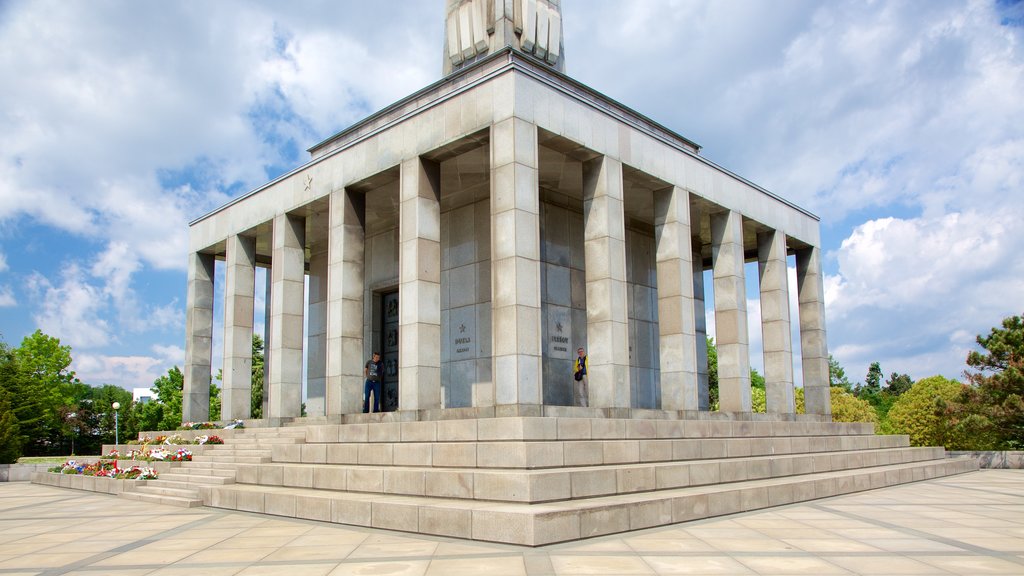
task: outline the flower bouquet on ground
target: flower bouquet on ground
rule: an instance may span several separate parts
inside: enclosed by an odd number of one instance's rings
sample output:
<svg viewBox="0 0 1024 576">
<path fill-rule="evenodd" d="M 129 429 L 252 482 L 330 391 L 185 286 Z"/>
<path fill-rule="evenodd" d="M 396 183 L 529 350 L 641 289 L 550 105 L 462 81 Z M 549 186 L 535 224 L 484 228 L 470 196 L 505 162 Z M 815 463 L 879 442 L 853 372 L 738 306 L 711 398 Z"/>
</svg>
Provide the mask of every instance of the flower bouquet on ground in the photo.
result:
<svg viewBox="0 0 1024 576">
<path fill-rule="evenodd" d="M 167 458 L 167 460 L 172 461 L 192 461 L 192 452 L 184 448 L 180 448 L 175 452 L 171 453 Z"/>
<path fill-rule="evenodd" d="M 195 430 L 214 429 L 218 428 L 217 424 L 210 422 L 186 422 L 179 426 L 177 430 Z"/>
<path fill-rule="evenodd" d="M 139 480 L 158 479 L 158 473 L 152 468 L 147 467 L 143 468 L 138 466 L 134 466 L 119 473 L 116 477 L 119 479 L 132 479 Z"/>
<path fill-rule="evenodd" d="M 224 444 L 223 439 L 218 436 L 214 435 L 204 435 L 196 438 L 196 443 L 200 445 L 215 444 Z"/>
</svg>

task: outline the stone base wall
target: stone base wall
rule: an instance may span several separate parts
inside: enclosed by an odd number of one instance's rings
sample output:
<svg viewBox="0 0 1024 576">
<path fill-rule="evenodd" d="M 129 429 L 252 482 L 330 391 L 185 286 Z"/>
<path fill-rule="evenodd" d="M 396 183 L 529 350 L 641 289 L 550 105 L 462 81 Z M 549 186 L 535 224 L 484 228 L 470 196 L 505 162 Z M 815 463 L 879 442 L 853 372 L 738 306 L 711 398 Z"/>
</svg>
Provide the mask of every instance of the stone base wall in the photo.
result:
<svg viewBox="0 0 1024 576">
<path fill-rule="evenodd" d="M 977 459 L 981 469 L 1024 469 L 1024 451 L 948 451 L 947 456 L 951 458 L 969 456 Z"/>
<path fill-rule="evenodd" d="M 32 479 L 32 475 L 37 472 L 44 472 L 53 464 L 0 464 L 0 482 L 7 482 L 28 481 Z"/>
<path fill-rule="evenodd" d="M 146 484 L 147 480 L 125 480 L 102 477 L 44 472 L 33 473 L 32 482 L 37 484 L 111 494 L 119 494 L 133 491 L 138 487 Z"/>
</svg>

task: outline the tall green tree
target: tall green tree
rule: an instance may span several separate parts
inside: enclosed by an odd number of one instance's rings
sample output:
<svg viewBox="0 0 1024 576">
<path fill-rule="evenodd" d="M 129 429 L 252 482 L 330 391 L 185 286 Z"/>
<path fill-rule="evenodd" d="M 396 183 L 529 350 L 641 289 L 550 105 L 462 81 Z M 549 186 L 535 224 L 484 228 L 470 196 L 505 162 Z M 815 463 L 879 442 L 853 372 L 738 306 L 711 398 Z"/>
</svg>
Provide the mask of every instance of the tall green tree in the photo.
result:
<svg viewBox="0 0 1024 576">
<path fill-rule="evenodd" d="M 20 434 L 19 424 L 11 405 L 8 392 L 0 385 L 0 464 L 8 464 L 16 462 L 21 455 L 21 451 L 23 439 Z"/>
<path fill-rule="evenodd" d="M 258 334 L 253 334 L 252 343 L 252 373 L 251 396 L 251 417 L 257 419 L 262 418 L 262 414 L 264 394 L 264 376 L 265 368 L 264 345 L 263 339 Z"/>
<path fill-rule="evenodd" d="M 893 372 L 885 383 L 885 392 L 892 396 L 897 397 L 909 390 L 913 385 L 913 381 L 909 375 Z"/>
<path fill-rule="evenodd" d="M 706 337 L 707 349 L 707 366 L 709 390 L 709 405 L 712 410 L 717 410 L 719 403 L 719 388 L 718 365 L 718 356 L 714 338 Z"/>
<path fill-rule="evenodd" d="M 153 388 L 157 394 L 156 401 L 162 406 L 161 414 L 155 430 L 175 430 L 183 423 L 182 414 L 183 375 L 179 368 L 176 366 L 168 370 L 167 374 L 160 377 L 154 381 Z"/>
<path fill-rule="evenodd" d="M 1005 449 L 1024 449 L 1024 318 L 1020 316 L 1011 316 L 1004 319 L 1000 327 L 992 328 L 987 336 L 978 336 L 976 341 L 983 351 L 971 351 L 967 358 L 967 365 L 975 371 L 966 373 L 970 387 L 964 391 L 961 413 L 972 412 L 976 417 L 975 422 L 987 422 L 988 429 L 995 438 L 998 446 Z"/>
<path fill-rule="evenodd" d="M 856 390 L 856 395 L 860 397 L 865 395 L 876 394 L 881 391 L 881 385 L 884 375 L 880 367 L 880 362 L 872 362 L 865 377 L 865 382 L 864 386 L 858 386 Z"/>
<path fill-rule="evenodd" d="M 852 385 L 845 374 L 845 370 L 834 357 L 830 354 L 828 359 L 830 386 L 833 387 L 839 387 L 847 391 L 852 391 Z"/>
<path fill-rule="evenodd" d="M 37 379 L 33 378 L 31 370 L 24 367 L 23 358 L 16 350 L 0 340 L 0 386 L 7 394 L 11 412 L 18 424 L 19 435 L 21 439 L 20 445 L 24 455 L 44 455 L 56 452 L 60 431 L 56 416 L 57 395 L 52 393 Z"/>
</svg>

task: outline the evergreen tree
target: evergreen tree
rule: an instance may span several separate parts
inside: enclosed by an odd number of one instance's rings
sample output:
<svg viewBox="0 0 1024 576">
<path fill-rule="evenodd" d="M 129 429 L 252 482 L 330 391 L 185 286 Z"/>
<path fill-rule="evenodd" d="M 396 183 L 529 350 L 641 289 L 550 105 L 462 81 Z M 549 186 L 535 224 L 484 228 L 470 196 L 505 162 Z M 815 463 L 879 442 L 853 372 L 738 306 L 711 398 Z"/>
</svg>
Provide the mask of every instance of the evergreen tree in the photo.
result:
<svg viewBox="0 0 1024 576">
<path fill-rule="evenodd" d="M 829 367 L 829 378 L 831 387 L 839 387 L 847 391 L 852 391 L 852 386 L 847 377 L 843 368 L 834 357 L 830 354 L 828 359 Z"/>
<path fill-rule="evenodd" d="M 908 374 L 900 374 L 893 372 L 885 383 L 886 385 L 885 391 L 892 396 L 899 396 L 909 390 L 913 385 L 913 381 Z"/>
<path fill-rule="evenodd" d="M 1024 447 L 1024 317 L 1012 316 L 1003 320 L 1001 328 L 992 328 L 988 336 L 977 336 L 977 342 L 985 352 L 971 351 L 967 358 L 967 364 L 976 371 L 966 374 L 970 387 L 964 391 L 962 412 L 972 412 L 977 422 L 986 422 L 1001 448 L 1018 450 Z"/>
<path fill-rule="evenodd" d="M 20 434 L 18 421 L 9 401 L 9 393 L 0 385 L 0 464 L 6 464 L 15 463 L 21 455 L 22 439 Z"/>
<path fill-rule="evenodd" d="M 858 387 L 856 396 L 860 397 L 867 395 L 876 394 L 881 391 L 881 383 L 884 376 L 879 362 L 872 362 L 865 378 L 865 383 L 863 387 Z"/>
</svg>

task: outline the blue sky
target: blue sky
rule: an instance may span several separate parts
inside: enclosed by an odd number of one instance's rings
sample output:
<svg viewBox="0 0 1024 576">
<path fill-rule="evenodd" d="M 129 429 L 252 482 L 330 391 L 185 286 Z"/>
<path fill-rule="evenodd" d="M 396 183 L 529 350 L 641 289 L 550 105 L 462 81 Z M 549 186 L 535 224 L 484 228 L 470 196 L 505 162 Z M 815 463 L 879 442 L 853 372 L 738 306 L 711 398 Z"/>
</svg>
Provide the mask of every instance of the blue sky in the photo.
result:
<svg viewBox="0 0 1024 576">
<path fill-rule="evenodd" d="M 703 155 L 821 216 L 825 261 L 829 346 L 853 380 L 862 380 L 870 361 L 917 378 L 935 374 L 958 377 L 975 336 L 1024 307 L 1024 44 L 1024 4 L 1006 1 L 810 2 L 742 2 L 563 0 L 568 74 L 703 145 Z M 12 346 L 38 327 L 73 347 L 74 368 L 86 383 L 144 387 L 183 359 L 187 222 L 305 161 L 305 148 L 440 77 L 443 0 L 179 3 L 114 1 L 81 3 L 14 0 L 0 7 L 0 248 L 0 336 Z"/>
</svg>

